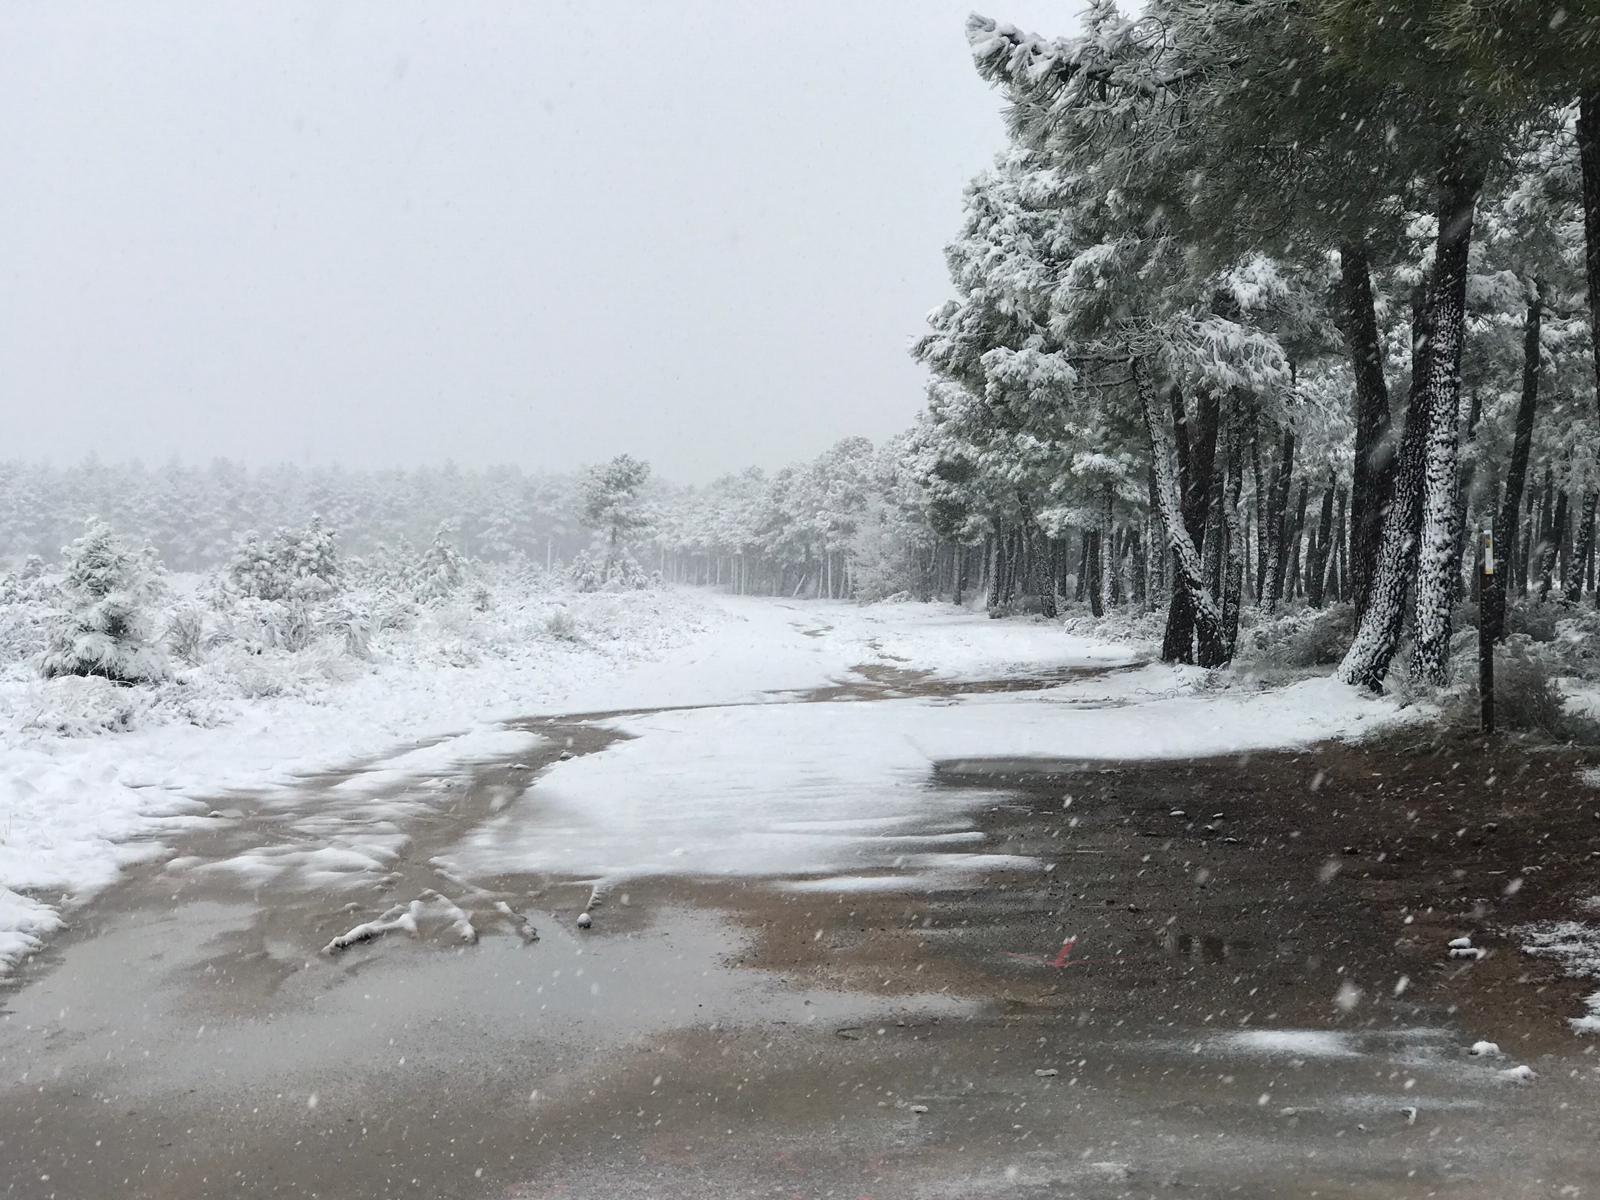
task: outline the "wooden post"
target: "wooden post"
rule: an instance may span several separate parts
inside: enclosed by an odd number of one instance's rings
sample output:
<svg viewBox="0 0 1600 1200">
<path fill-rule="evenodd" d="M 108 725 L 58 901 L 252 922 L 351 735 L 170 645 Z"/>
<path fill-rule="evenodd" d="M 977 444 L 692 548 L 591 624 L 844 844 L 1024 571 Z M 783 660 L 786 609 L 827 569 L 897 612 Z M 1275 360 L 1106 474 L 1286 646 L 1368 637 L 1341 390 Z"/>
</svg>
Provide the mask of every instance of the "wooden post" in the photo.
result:
<svg viewBox="0 0 1600 1200">
<path fill-rule="evenodd" d="M 1486 736 L 1495 733 L 1494 665 L 1493 655 L 1494 631 L 1491 627 L 1493 622 L 1487 617 L 1488 599 L 1496 570 L 1492 527 L 1485 527 L 1481 533 L 1482 556 L 1482 570 L 1479 633 L 1479 678 L 1481 729 Z"/>
</svg>

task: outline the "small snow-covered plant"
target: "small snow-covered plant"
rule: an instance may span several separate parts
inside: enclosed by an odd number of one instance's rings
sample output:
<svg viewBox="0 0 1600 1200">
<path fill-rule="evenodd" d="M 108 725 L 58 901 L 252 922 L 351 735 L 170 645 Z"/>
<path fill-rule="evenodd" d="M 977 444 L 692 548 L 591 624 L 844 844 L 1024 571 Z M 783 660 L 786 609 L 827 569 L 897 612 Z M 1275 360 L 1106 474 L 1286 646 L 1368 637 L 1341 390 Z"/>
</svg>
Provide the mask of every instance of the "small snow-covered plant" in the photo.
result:
<svg viewBox="0 0 1600 1200">
<path fill-rule="evenodd" d="M 417 562 L 412 581 L 412 592 L 422 602 L 437 604 L 454 596 L 464 585 L 469 574 L 467 562 L 454 545 L 455 529 L 449 521 L 440 525 L 431 544 Z"/>
<path fill-rule="evenodd" d="M 1574 708 L 1558 682 L 1559 662 L 1554 664 L 1548 647 L 1525 634 L 1512 634 L 1498 647 L 1495 658 L 1495 715 L 1498 728 L 1537 734 L 1556 741 L 1589 744 L 1600 742 L 1600 722 Z M 1460 634 L 1455 673 L 1461 682 L 1453 691 L 1445 709 L 1455 723 L 1472 724 L 1479 720 L 1480 703 L 1476 680 L 1476 639 L 1469 629 Z"/>
<path fill-rule="evenodd" d="M 363 660 L 370 656 L 373 621 L 370 613 L 360 606 L 340 604 L 327 609 L 322 615 L 321 632 L 324 636 L 330 636 L 338 640 L 346 654 Z"/>
<path fill-rule="evenodd" d="M 579 551 L 574 557 L 568 569 L 568 582 L 576 591 L 589 592 L 599 591 L 604 585 L 604 573 L 602 567 L 592 559 L 586 551 Z"/>
<path fill-rule="evenodd" d="M 205 611 L 199 604 L 185 603 L 176 607 L 168 617 L 164 639 L 167 649 L 173 657 L 192 666 L 201 663 L 206 646 L 207 633 Z"/>
<path fill-rule="evenodd" d="M 152 612 L 164 593 L 164 584 L 152 550 L 135 550 L 95 517 L 87 521 L 84 534 L 62 550 L 66 575 L 60 587 L 57 614 L 50 628 L 48 647 L 39 664 L 43 677 L 98 676 L 123 685 L 152 681 L 166 675 L 166 661 L 152 634 Z"/>
<path fill-rule="evenodd" d="M 473 611 L 480 613 L 488 613 L 493 607 L 493 599 L 489 587 L 482 583 L 478 583 L 471 589 L 470 601 Z"/>
<path fill-rule="evenodd" d="M 280 528 L 267 540 L 254 533 L 248 534 L 236 550 L 227 572 L 230 584 L 240 595 L 261 600 L 309 600 L 325 598 L 336 593 L 342 585 L 342 570 L 336 550 L 334 532 L 323 524 L 320 517 L 315 515 L 303 530 Z"/>
<path fill-rule="evenodd" d="M 1506 628 L 1510 634 L 1526 634 L 1533 642 L 1550 642 L 1556 638 L 1558 621 L 1563 614 L 1561 606 L 1554 602 L 1530 599 L 1522 603 L 1511 605 L 1506 613 Z"/>
<path fill-rule="evenodd" d="M 571 612 L 565 608 L 557 608 L 544 620 L 544 630 L 549 636 L 558 640 L 575 642 L 581 640 L 577 623 Z"/>
</svg>

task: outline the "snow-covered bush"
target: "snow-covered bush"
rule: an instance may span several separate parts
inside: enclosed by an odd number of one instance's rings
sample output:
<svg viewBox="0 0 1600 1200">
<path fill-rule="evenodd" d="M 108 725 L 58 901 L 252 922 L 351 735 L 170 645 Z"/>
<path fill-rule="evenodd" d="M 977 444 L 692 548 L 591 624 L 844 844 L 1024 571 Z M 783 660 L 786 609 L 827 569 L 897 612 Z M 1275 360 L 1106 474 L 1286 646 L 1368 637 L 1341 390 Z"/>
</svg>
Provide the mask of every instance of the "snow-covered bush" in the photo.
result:
<svg viewBox="0 0 1600 1200">
<path fill-rule="evenodd" d="M 568 570 L 568 583 L 575 591 L 584 592 L 644 590 L 659 585 L 659 577 L 644 570 L 632 555 L 622 552 L 608 562 L 600 560 L 581 550 L 574 558 Z"/>
<path fill-rule="evenodd" d="M 168 615 L 164 640 L 168 652 L 176 659 L 191 666 L 198 665 L 203 659 L 208 634 L 205 608 L 196 603 L 188 602 L 177 605 Z"/>
<path fill-rule="evenodd" d="M 254 533 L 247 534 L 226 570 L 229 582 L 239 594 L 249 598 L 269 601 L 322 599 L 336 593 L 342 584 L 342 571 L 337 552 L 334 532 L 323 524 L 320 516 L 313 516 L 309 524 L 302 530 L 280 528 L 267 540 Z"/>
<path fill-rule="evenodd" d="M 544 631 L 552 638 L 562 641 L 576 642 L 581 640 L 576 620 L 568 609 L 562 607 L 555 610 L 544 621 Z"/>
<path fill-rule="evenodd" d="M 1498 729 L 1536 734 L 1559 742 L 1600 743 L 1600 722 L 1573 704 L 1560 683 L 1569 670 L 1560 645 L 1539 641 L 1525 633 L 1509 635 L 1495 650 L 1495 716 Z M 1452 687 L 1441 697 L 1441 707 L 1448 722 L 1472 726 L 1480 720 L 1477 632 L 1469 628 L 1458 633 L 1452 643 Z"/>
<path fill-rule="evenodd" d="M 30 556 L 17 572 L 0 575 L 0 667 L 14 663 L 33 662 L 47 638 L 49 626 L 54 615 L 54 597 L 60 580 L 46 574 L 43 562 L 36 556 Z"/>
<path fill-rule="evenodd" d="M 431 544 L 417 562 L 411 577 L 411 591 L 421 602 L 433 604 L 442 603 L 457 594 L 469 579 L 469 565 L 454 545 L 454 531 L 448 522 L 439 527 Z"/>
<path fill-rule="evenodd" d="M 51 623 L 48 645 L 39 665 L 43 677 L 96 676 L 124 685 L 159 679 L 166 673 L 166 660 L 152 633 L 154 610 L 166 590 L 152 551 L 133 549 L 101 521 L 90 519 L 83 535 L 64 549 L 65 577 L 60 587 L 57 613 Z"/>
<path fill-rule="evenodd" d="M 1239 657 L 1253 667 L 1279 667 L 1297 669 L 1330 666 L 1340 661 L 1353 638 L 1355 626 L 1355 614 L 1352 604 L 1335 604 L 1323 609 L 1303 608 L 1262 619 L 1240 633 Z"/>
</svg>

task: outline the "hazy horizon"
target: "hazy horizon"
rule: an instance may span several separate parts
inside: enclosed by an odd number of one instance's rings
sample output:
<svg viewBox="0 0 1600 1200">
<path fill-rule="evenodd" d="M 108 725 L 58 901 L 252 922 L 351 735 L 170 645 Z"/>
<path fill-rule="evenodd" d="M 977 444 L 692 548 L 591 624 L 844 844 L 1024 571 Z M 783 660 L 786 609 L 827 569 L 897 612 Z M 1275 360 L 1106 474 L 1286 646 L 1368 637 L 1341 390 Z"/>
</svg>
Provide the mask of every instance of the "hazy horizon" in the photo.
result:
<svg viewBox="0 0 1600 1200">
<path fill-rule="evenodd" d="M 533 9 L 480 4 L 220 5 L 72 3 L 10 9 L 0 99 L 16 119 L 0 131 L 13 179 L 0 196 L 0 219 L 13 234 L 0 254 L 0 374 L 14 416 L 4 457 L 69 463 L 83 459 L 343 463 L 357 467 L 509 464 L 564 471 L 626 450 L 683 483 L 812 457 L 842 436 L 884 437 L 910 424 L 923 402 L 923 375 L 905 350 L 949 290 L 940 249 L 958 227 L 961 187 L 1003 144 L 1000 101 L 973 72 L 962 31 L 969 2 L 763 6 L 552 3 Z M 1057 33 L 1073 23 L 1072 8 L 1029 1 L 1000 5 L 994 15 Z"/>
</svg>

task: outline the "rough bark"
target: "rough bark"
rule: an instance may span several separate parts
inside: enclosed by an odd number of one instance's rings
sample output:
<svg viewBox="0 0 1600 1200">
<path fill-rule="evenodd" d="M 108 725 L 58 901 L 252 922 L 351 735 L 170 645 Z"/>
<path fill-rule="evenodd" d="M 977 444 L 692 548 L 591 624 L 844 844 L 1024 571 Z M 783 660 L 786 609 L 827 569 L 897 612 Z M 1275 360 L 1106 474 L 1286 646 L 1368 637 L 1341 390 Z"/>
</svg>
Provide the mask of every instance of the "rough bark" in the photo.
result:
<svg viewBox="0 0 1600 1200">
<path fill-rule="evenodd" d="M 1286 559 L 1284 553 L 1287 534 L 1288 499 L 1292 484 L 1295 447 L 1295 436 L 1292 429 L 1285 428 L 1278 462 L 1274 466 L 1272 477 L 1272 494 L 1269 499 L 1267 525 L 1264 532 L 1270 539 L 1266 570 L 1266 608 L 1273 612 L 1283 595 L 1283 583 Z"/>
<path fill-rule="evenodd" d="M 1413 677 L 1438 686 L 1446 682 L 1452 603 L 1455 595 L 1456 499 L 1459 483 L 1460 395 L 1460 361 L 1465 338 L 1468 255 L 1483 171 L 1469 164 L 1467 148 L 1454 144 L 1447 149 L 1439 180 L 1439 212 L 1434 281 L 1429 297 L 1427 368 L 1419 403 L 1427 426 L 1424 460 L 1421 539 L 1418 556 L 1415 624 L 1416 640 L 1411 662 Z"/>
<path fill-rule="evenodd" d="M 1577 129 L 1581 175 L 1582 208 L 1586 242 L 1586 276 L 1592 335 L 1591 347 L 1594 361 L 1597 406 L 1600 406 L 1600 86 L 1592 86 L 1581 96 Z"/>
<path fill-rule="evenodd" d="M 1525 320 L 1521 393 L 1515 417 L 1512 450 L 1507 467 L 1503 497 L 1493 528 L 1499 568 L 1488 589 L 1483 616 L 1495 641 L 1503 639 L 1506 632 L 1507 591 L 1518 573 L 1520 560 L 1518 549 L 1519 514 L 1523 504 L 1540 385 L 1542 288 L 1536 279 Z"/>
<path fill-rule="evenodd" d="M 1200 555 L 1184 519 L 1183 505 L 1174 476 L 1174 443 L 1165 414 L 1161 412 L 1148 371 L 1135 360 L 1133 370 L 1152 454 L 1153 480 L 1159 511 L 1166 529 L 1174 576 L 1174 608 L 1181 594 L 1202 646 L 1201 665 L 1213 666 L 1221 663 L 1206 661 L 1213 649 L 1221 646 L 1221 620 L 1215 600 L 1205 588 Z"/>
<path fill-rule="evenodd" d="M 1307 598 L 1312 607 L 1319 608 L 1324 607 L 1327 564 L 1331 556 L 1333 519 L 1336 483 L 1330 471 L 1329 482 L 1323 492 L 1316 535 L 1312 544 L 1311 559 L 1307 575 Z"/>
<path fill-rule="evenodd" d="M 1423 459 L 1426 423 L 1414 405 L 1407 412 L 1404 431 L 1393 478 L 1390 501 L 1384 515 L 1383 530 L 1369 588 L 1368 604 L 1358 624 L 1356 635 L 1340 666 L 1337 677 L 1348 684 L 1379 690 L 1399 642 L 1405 614 L 1405 602 L 1417 553 L 1417 540 L 1413 533 L 1422 494 Z"/>
<path fill-rule="evenodd" d="M 1366 248 L 1358 241 L 1341 246 L 1343 326 L 1355 382 L 1354 411 L 1354 453 L 1350 508 L 1349 570 L 1357 613 L 1364 611 L 1392 478 L 1394 459 L 1393 448 L 1387 437 L 1390 410 L 1387 384 L 1383 368 L 1383 348 L 1377 324 Z"/>
<path fill-rule="evenodd" d="M 1284 592 L 1291 597 L 1297 594 L 1301 578 L 1302 539 L 1309 496 L 1309 481 L 1302 479 L 1294 516 L 1288 531 L 1288 553 L 1287 568 Z"/>
<path fill-rule="evenodd" d="M 1231 661 L 1236 651 L 1242 595 L 1246 548 L 1241 527 L 1241 510 L 1246 420 L 1236 399 L 1229 425 L 1226 459 L 1227 477 L 1225 488 L 1223 533 L 1226 540 L 1226 565 L 1222 588 L 1222 620 L 1225 658 Z"/>
<path fill-rule="evenodd" d="M 1594 546 L 1595 518 L 1597 502 L 1600 498 L 1600 494 L 1591 489 L 1584 492 L 1576 532 L 1576 541 L 1573 557 L 1573 565 L 1566 582 L 1565 598 L 1570 602 L 1576 603 L 1580 599 L 1586 576 L 1589 570 Z"/>
</svg>

